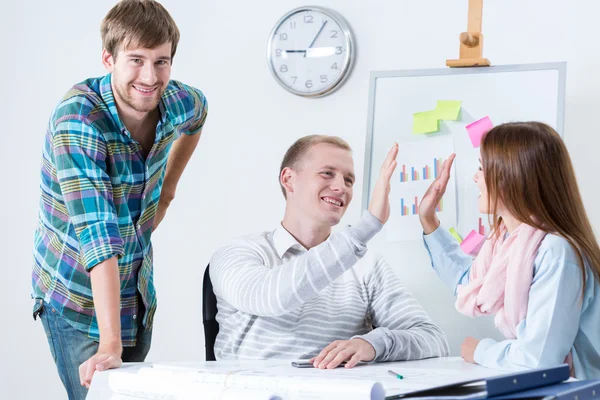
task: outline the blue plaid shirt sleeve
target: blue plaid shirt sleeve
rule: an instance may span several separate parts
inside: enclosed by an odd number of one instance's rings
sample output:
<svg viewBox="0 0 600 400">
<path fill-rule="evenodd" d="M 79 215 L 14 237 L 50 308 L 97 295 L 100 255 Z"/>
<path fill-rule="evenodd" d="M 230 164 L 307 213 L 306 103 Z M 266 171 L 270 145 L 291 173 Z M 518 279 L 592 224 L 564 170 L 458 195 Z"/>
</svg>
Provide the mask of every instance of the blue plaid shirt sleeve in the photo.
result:
<svg viewBox="0 0 600 400">
<path fill-rule="evenodd" d="M 68 213 L 80 243 L 80 256 L 82 264 L 88 271 L 96 265 L 114 256 L 122 257 L 124 253 L 123 241 L 120 235 L 117 215 L 113 199 L 113 190 L 106 163 L 107 151 L 106 145 L 101 136 L 90 124 L 78 119 L 70 119 L 59 122 L 55 127 L 52 138 L 57 177 Z"/>
<path fill-rule="evenodd" d="M 201 91 L 193 87 L 189 86 L 177 81 L 173 81 L 173 85 L 180 90 L 180 95 L 176 102 L 172 102 L 168 105 L 173 108 L 172 110 L 173 114 L 178 116 L 175 119 L 175 125 L 178 125 L 178 132 L 188 134 L 195 134 L 203 127 L 206 120 L 208 111 L 207 100 Z"/>
</svg>

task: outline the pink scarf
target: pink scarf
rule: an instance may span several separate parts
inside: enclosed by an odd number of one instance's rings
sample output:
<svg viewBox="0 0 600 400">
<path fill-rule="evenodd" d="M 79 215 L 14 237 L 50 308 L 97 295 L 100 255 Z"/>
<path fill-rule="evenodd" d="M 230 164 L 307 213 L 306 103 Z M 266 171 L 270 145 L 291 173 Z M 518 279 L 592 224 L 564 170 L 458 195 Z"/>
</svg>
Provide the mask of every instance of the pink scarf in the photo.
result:
<svg viewBox="0 0 600 400">
<path fill-rule="evenodd" d="M 529 292 L 533 277 L 533 265 L 539 246 L 547 233 L 525 224 L 520 224 L 507 238 L 505 225 L 501 223 L 499 236 L 494 236 L 487 239 L 473 263 L 470 273 L 470 282 L 465 285 L 459 285 L 456 306 L 457 310 L 470 317 L 495 314 L 495 324 L 507 339 L 516 339 L 516 326 L 526 317 L 528 302 Z"/>
</svg>

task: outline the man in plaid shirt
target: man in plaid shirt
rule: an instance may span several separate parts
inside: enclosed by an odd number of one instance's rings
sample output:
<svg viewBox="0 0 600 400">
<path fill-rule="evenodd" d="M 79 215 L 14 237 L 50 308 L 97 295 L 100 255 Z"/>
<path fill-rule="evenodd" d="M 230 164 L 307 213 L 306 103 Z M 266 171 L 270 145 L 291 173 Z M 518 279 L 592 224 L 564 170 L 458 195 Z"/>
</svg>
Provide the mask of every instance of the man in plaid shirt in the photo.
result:
<svg viewBox="0 0 600 400">
<path fill-rule="evenodd" d="M 119 367 L 123 361 L 143 361 L 149 350 L 156 300 L 153 278 L 151 235 L 165 215 L 166 210 L 174 196 L 177 183 L 198 142 L 207 114 L 206 98 L 199 90 L 170 79 L 171 67 L 179 39 L 178 28 L 168 12 L 154 0 L 123 0 L 110 10 L 101 25 L 103 45 L 102 60 L 109 73 L 104 77 L 89 79 L 72 87 L 53 112 L 46 135 L 41 168 L 41 192 L 39 220 L 35 235 L 32 281 L 34 302 L 33 317 L 40 316 L 59 375 L 71 399 L 84 399 L 95 371 Z"/>
</svg>

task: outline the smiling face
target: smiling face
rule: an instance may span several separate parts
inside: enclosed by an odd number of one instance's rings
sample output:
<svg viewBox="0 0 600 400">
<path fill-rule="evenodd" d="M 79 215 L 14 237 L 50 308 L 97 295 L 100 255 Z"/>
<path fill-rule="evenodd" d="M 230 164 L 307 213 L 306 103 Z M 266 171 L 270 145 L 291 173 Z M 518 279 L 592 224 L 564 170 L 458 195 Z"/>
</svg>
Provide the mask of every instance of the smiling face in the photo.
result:
<svg viewBox="0 0 600 400">
<path fill-rule="evenodd" d="M 165 43 L 152 49 L 142 48 L 120 50 L 116 56 L 111 55 L 104 49 L 103 54 L 103 61 L 108 71 L 112 73 L 112 87 L 116 102 L 121 113 L 138 115 L 146 114 L 155 110 L 170 80 L 171 68 L 171 43 Z"/>
<path fill-rule="evenodd" d="M 353 159 L 350 151 L 328 143 L 320 143 L 311 147 L 295 168 L 286 167 L 282 172 L 282 183 L 285 187 L 287 192 L 287 209 L 292 215 L 305 221 L 309 221 L 319 226 L 326 225 L 330 227 L 339 223 L 352 199 L 353 193 L 353 185 L 355 181 Z"/>
</svg>

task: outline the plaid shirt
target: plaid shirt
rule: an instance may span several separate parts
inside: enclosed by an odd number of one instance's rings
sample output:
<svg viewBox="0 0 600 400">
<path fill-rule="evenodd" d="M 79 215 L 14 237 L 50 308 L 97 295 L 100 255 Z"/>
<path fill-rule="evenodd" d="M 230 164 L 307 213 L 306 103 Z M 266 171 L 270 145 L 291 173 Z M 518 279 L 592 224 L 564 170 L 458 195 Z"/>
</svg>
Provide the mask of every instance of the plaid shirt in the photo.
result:
<svg viewBox="0 0 600 400">
<path fill-rule="evenodd" d="M 66 95 L 52 114 L 45 140 L 41 170 L 41 192 L 39 221 L 34 240 L 34 260 L 32 278 L 32 298 L 43 299 L 61 313 L 71 325 L 95 340 L 99 340 L 99 332 L 91 289 L 90 270 L 96 265 L 117 255 L 121 286 L 121 332 L 123 346 L 135 346 L 138 326 L 139 298 L 143 299 L 143 326 L 151 330 L 157 303 L 153 278 L 153 263 L 151 237 L 153 222 L 158 206 L 168 155 L 172 144 L 182 133 L 193 134 L 204 125 L 207 111 L 206 99 L 200 91 L 176 81 L 171 80 L 159 103 L 160 119 L 157 125 L 155 142 L 148 156 L 144 159 L 141 146 L 133 140 L 119 117 L 113 95 L 110 74 L 102 78 L 89 79 L 73 87 Z"/>
</svg>

